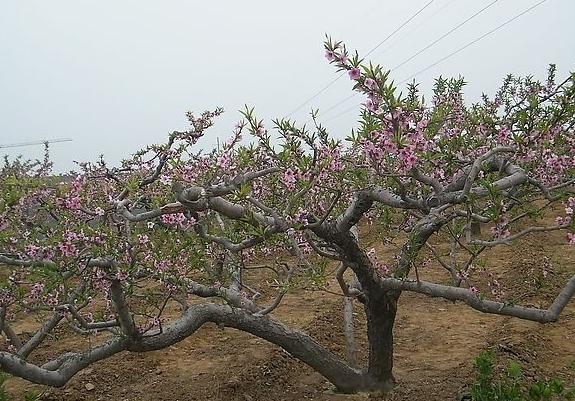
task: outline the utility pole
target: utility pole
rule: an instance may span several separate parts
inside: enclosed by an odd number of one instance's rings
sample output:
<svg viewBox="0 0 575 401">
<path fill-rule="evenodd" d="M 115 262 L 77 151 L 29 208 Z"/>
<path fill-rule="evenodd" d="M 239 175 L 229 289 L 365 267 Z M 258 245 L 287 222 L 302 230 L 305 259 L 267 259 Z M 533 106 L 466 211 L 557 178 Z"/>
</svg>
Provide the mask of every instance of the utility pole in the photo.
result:
<svg viewBox="0 0 575 401">
<path fill-rule="evenodd" d="M 50 143 L 67 142 L 72 141 L 72 139 L 70 138 L 58 138 L 54 139 L 50 139 L 34 141 L 25 142 L 8 144 L 0 144 L 0 149 L 5 148 L 20 147 L 38 145 L 42 145 L 42 144 L 46 145 Z"/>
</svg>

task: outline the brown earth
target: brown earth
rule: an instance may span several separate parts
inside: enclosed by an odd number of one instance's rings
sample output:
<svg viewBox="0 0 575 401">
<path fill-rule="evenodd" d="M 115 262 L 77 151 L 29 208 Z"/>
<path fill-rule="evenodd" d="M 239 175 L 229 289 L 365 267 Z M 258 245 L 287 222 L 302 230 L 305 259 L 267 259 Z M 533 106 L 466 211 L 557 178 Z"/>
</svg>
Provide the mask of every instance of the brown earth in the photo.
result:
<svg viewBox="0 0 575 401">
<path fill-rule="evenodd" d="M 365 400 L 371 397 L 366 394 L 350 395 L 334 394 L 330 384 L 320 375 L 279 348 L 252 336 L 232 329 L 207 325 L 191 337 L 168 349 L 142 354 L 122 353 L 80 372 L 62 389 L 51 389 L 29 384 L 19 379 L 9 379 L 7 389 L 19 400 L 27 389 L 43 392 L 42 400 L 101 400 L 176 401 L 199 400 L 242 401 L 275 400 L 293 401 L 300 400 Z M 511 318 L 479 313 L 464 305 L 404 292 L 401 298 L 396 321 L 395 340 L 395 374 L 399 384 L 387 400 L 456 400 L 459 393 L 473 381 L 473 359 L 481 350 L 494 349 L 502 360 L 512 358 L 522 363 L 528 376 L 540 378 L 559 377 L 569 384 L 575 382 L 575 300 L 569 304 L 557 323 L 545 325 Z M 486 260 L 504 284 L 504 288 L 522 303 L 547 307 L 564 283 L 575 271 L 575 247 L 567 245 L 562 233 L 548 233 L 523 239 L 516 246 L 500 248 L 487 254 Z M 320 342 L 340 354 L 344 354 L 341 313 L 342 298 L 327 292 L 302 291 L 289 295 L 274 315 L 281 320 L 308 332 Z M 37 351 L 38 358 L 66 350 L 81 349 L 89 344 L 85 341 L 61 331 L 59 341 L 49 342 Z M 365 360 L 365 320 L 360 305 L 355 306 L 360 360 Z M 552 267 L 545 285 L 536 285 L 533 278 L 545 262 Z M 441 282 L 447 278 L 440 270 L 428 268 L 419 275 Z M 335 282 L 329 286 L 336 291 Z"/>
</svg>

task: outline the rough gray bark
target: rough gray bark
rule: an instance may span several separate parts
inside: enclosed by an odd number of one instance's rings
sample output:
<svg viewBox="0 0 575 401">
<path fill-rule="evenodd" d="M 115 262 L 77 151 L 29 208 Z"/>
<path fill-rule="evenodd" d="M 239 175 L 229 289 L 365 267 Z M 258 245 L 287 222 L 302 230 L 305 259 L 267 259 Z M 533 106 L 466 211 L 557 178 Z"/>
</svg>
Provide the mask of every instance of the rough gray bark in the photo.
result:
<svg viewBox="0 0 575 401">
<path fill-rule="evenodd" d="M 343 309 L 343 319 L 344 323 L 343 327 L 346 340 L 346 358 L 350 366 L 356 368 L 358 367 L 357 358 L 357 350 L 355 338 L 355 332 L 353 316 L 353 298 L 346 295 L 343 299 L 344 308 Z"/>
<path fill-rule="evenodd" d="M 245 311 L 211 303 L 191 306 L 179 319 L 168 325 L 161 331 L 151 332 L 141 338 L 116 337 L 97 347 L 81 353 L 69 353 L 42 366 L 35 365 L 16 355 L 0 351 L 0 367 L 7 372 L 35 383 L 59 387 L 64 385 L 74 374 L 91 364 L 122 351 L 143 352 L 166 348 L 190 336 L 204 324 L 210 322 L 248 332 L 279 346 L 320 373 L 336 386 L 342 392 L 370 391 L 380 389 L 381 385 L 375 381 L 373 376 L 349 366 L 337 356 L 320 345 L 307 334 L 290 328 L 268 316 L 259 317 Z"/>
<path fill-rule="evenodd" d="M 393 375 L 393 329 L 397 307 L 397 300 L 399 297 L 399 292 L 383 294 L 375 294 L 368 292 L 366 296 L 365 310 L 367 319 L 367 331 L 369 346 L 368 376 L 377 384 L 377 390 L 388 392 L 392 389 L 395 383 L 395 379 Z"/>
</svg>

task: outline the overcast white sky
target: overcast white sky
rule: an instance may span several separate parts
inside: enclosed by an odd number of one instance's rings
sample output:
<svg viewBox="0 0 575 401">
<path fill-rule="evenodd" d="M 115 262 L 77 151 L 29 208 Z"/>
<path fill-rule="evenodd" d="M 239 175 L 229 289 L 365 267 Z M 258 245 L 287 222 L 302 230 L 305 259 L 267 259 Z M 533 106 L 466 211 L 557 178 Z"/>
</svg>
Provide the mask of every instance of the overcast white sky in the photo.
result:
<svg viewBox="0 0 575 401">
<path fill-rule="evenodd" d="M 163 141 L 169 131 L 186 128 L 185 112 L 224 107 L 226 111 L 200 145 L 212 147 L 218 137 L 226 137 L 240 116 L 237 112 L 245 103 L 255 106 L 259 115 L 267 120 L 286 114 L 336 77 L 335 69 L 324 60 L 322 45 L 325 33 L 345 42 L 349 47 L 365 54 L 430 0 L 376 1 L 249 0 L 244 1 L 122 0 L 1 0 L 0 20 L 0 144 L 64 137 L 74 138 L 72 142 L 54 144 L 51 151 L 58 171 L 73 168 L 72 160 L 94 160 L 101 154 L 114 163 L 148 143 Z M 501 30 L 417 77 L 423 88 L 430 89 L 434 77 L 464 75 L 469 83 L 467 98 L 475 101 L 482 92 L 492 94 L 507 73 L 530 74 L 543 79 L 549 63 L 557 63 L 560 77 L 575 67 L 575 0 L 548 0 Z M 391 69 L 494 0 L 435 0 L 424 12 L 372 54 L 370 59 Z M 394 79 L 401 81 L 534 4 L 540 0 L 501 0 L 454 33 L 392 73 Z M 293 116 L 304 122 L 311 106 L 325 110 L 350 94 L 351 82 L 345 76 Z M 345 137 L 357 118 L 357 113 L 351 112 L 326 122 L 336 136 Z M 41 146 L 0 150 L 0 154 L 39 156 Z M 326 120 L 360 101 L 355 98 L 326 115 Z"/>
</svg>

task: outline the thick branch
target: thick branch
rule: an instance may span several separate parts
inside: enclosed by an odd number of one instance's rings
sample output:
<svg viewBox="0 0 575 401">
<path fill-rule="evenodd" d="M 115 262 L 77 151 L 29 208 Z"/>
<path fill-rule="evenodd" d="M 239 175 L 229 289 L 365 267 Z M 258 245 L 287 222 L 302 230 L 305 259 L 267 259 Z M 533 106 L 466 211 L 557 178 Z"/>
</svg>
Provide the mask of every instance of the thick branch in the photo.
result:
<svg viewBox="0 0 575 401">
<path fill-rule="evenodd" d="M 516 150 L 511 147 L 496 147 L 483 155 L 477 158 L 474 162 L 465 180 L 464 186 L 460 196 L 461 199 L 465 198 L 469 193 L 477 177 L 483 163 L 493 157 L 498 153 L 513 152 Z"/>
<path fill-rule="evenodd" d="M 523 319 L 544 323 L 555 322 L 563 309 L 575 293 L 575 274 L 568 282 L 551 306 L 547 309 L 519 306 L 505 303 L 482 299 L 467 289 L 421 281 L 411 281 L 392 278 L 385 278 L 381 279 L 382 288 L 409 291 L 425 294 L 434 297 L 439 297 L 453 301 L 459 300 L 464 302 L 473 308 L 482 312 L 486 313 L 511 316 Z"/>
<path fill-rule="evenodd" d="M 125 299 L 124 293 L 120 281 L 116 279 L 112 279 L 110 282 L 110 297 L 114 306 L 119 324 L 124 334 L 131 339 L 136 339 L 139 335 L 136 326 Z"/>
<path fill-rule="evenodd" d="M 432 187 L 435 192 L 435 193 L 439 193 L 443 192 L 443 187 L 440 182 L 436 179 L 430 176 L 424 174 L 418 169 L 414 167 L 411 171 L 412 176 L 418 181 L 424 184 Z"/>
<path fill-rule="evenodd" d="M 22 347 L 18 349 L 18 355 L 25 358 L 35 349 L 58 324 L 64 317 L 65 315 L 57 311 L 47 322 L 45 322 L 39 330 L 37 330 L 30 340 L 25 343 Z"/>
<path fill-rule="evenodd" d="M 380 188 L 381 189 L 363 190 L 358 192 L 354 200 L 342 214 L 337 218 L 336 223 L 338 230 L 342 232 L 348 231 L 352 226 L 356 225 L 364 214 L 370 209 L 374 202 L 378 202 L 384 205 L 402 209 L 419 209 L 424 210 L 427 208 L 421 203 L 407 202 L 403 200 L 399 196 L 388 190 Z"/>
<path fill-rule="evenodd" d="M 124 338 L 116 338 L 106 343 L 81 353 L 68 353 L 65 357 L 59 358 L 56 363 L 49 363 L 41 367 L 26 361 L 25 359 L 20 356 L 0 351 L 0 366 L 4 371 L 32 382 L 57 387 L 61 387 L 79 371 L 85 368 L 93 363 L 111 356 L 125 349 L 127 340 Z M 56 365 L 58 369 L 51 369 L 55 367 Z"/>
<path fill-rule="evenodd" d="M 337 386 L 340 391 L 351 392 L 361 389 L 367 390 L 376 386 L 369 377 L 358 370 L 351 368 L 334 354 L 324 348 L 306 334 L 288 327 L 268 316 L 262 317 L 255 316 L 247 312 L 239 310 L 233 310 L 229 307 L 212 304 L 192 306 L 180 319 L 164 329 L 162 333 L 154 333 L 144 338 L 141 344 L 135 347 L 134 351 L 143 351 L 160 349 L 180 341 L 187 337 L 208 321 L 245 331 L 281 347 L 297 358 L 309 365 Z"/>
<path fill-rule="evenodd" d="M 121 215 L 128 220 L 132 222 L 136 222 L 150 220 L 156 218 L 165 214 L 169 214 L 183 212 L 185 209 L 181 203 L 177 202 L 168 204 L 156 209 L 149 211 L 133 214 L 127 207 L 129 200 L 128 198 L 116 203 L 117 212 Z"/>
<path fill-rule="evenodd" d="M 238 189 L 241 185 L 252 181 L 258 178 L 281 171 L 281 168 L 277 167 L 272 167 L 261 170 L 237 175 L 228 183 L 210 187 L 206 191 L 207 197 L 219 196 L 223 196 L 231 193 Z"/>
<path fill-rule="evenodd" d="M 471 244 L 487 246 L 494 246 L 503 244 L 510 245 L 512 241 L 522 237 L 528 234 L 536 232 L 543 232 L 554 231 L 569 228 L 571 224 L 562 224 L 564 225 L 546 226 L 537 226 L 529 227 L 517 233 L 504 238 L 494 240 L 490 241 L 480 240 L 473 240 L 470 242 Z"/>
</svg>

